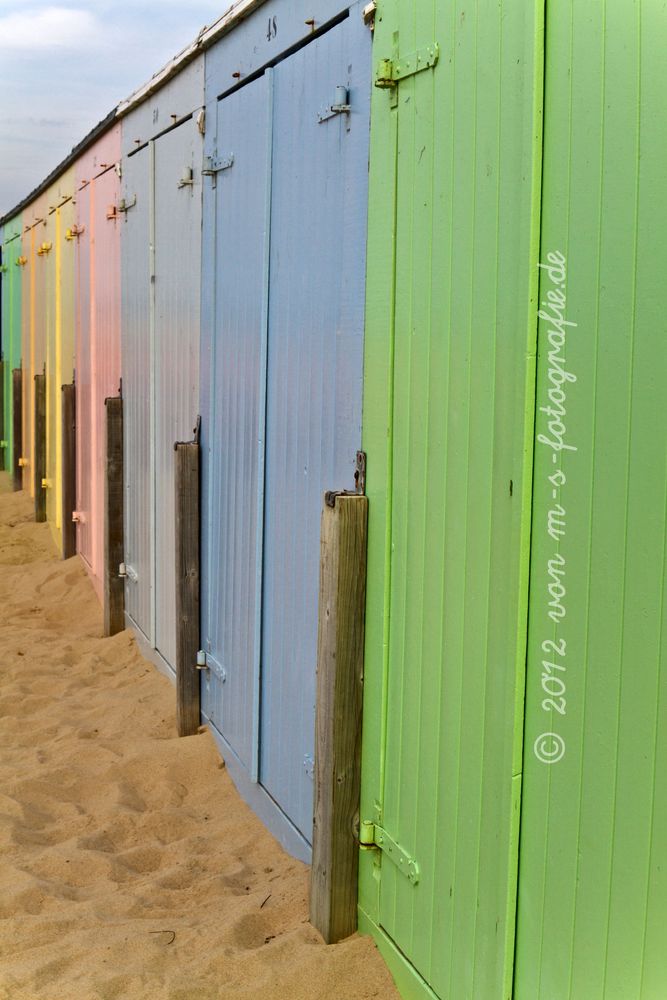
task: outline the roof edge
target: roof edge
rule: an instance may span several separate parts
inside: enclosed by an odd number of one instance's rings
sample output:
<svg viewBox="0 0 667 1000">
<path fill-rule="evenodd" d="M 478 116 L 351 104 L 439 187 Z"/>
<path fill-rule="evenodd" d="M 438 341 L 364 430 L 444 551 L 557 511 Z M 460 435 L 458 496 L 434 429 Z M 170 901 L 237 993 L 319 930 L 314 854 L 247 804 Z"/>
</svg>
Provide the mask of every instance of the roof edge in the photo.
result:
<svg viewBox="0 0 667 1000">
<path fill-rule="evenodd" d="M 207 49 L 263 4 L 267 0 L 235 0 L 226 12 L 210 25 L 202 28 L 196 38 L 144 84 L 112 109 L 71 151 L 49 174 L 39 185 L 10 210 L 0 217 L 0 226 L 4 225 L 28 207 L 40 195 L 99 138 L 115 123 L 160 89 Z"/>
<path fill-rule="evenodd" d="M 100 138 L 117 120 L 117 107 L 114 107 L 70 152 L 47 176 L 42 182 L 13 208 L 0 217 L 0 226 L 9 222 L 17 215 L 23 211 L 64 173 L 66 169 L 70 166 Z"/>
<path fill-rule="evenodd" d="M 195 39 L 146 82 L 118 105 L 117 112 L 118 118 L 122 118 L 144 101 L 158 91 L 170 80 L 176 76 L 199 55 L 235 27 L 245 18 L 266 2 L 266 0 L 236 0 L 228 10 L 210 26 L 204 26 Z"/>
</svg>

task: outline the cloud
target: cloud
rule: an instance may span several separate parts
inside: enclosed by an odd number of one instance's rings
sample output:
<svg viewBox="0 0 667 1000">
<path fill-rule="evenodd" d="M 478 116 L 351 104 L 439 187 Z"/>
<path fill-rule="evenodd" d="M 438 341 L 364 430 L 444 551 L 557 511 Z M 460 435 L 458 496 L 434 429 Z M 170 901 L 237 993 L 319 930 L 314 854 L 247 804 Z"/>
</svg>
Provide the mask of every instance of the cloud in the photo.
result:
<svg viewBox="0 0 667 1000">
<path fill-rule="evenodd" d="M 90 12 L 82 9 L 51 6 L 42 9 L 32 8 L 4 15 L 0 19 L 0 49 L 13 51 L 76 50 L 85 44 L 98 43 L 103 37 L 95 18 Z"/>
</svg>

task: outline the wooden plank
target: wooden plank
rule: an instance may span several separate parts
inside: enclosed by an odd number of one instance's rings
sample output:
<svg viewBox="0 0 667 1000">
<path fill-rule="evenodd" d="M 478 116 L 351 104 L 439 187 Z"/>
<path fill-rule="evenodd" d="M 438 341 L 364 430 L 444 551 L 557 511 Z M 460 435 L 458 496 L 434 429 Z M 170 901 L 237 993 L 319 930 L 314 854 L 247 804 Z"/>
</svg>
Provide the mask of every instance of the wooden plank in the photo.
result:
<svg viewBox="0 0 667 1000">
<path fill-rule="evenodd" d="M 315 754 L 315 789 L 310 907 L 310 920 L 328 943 L 334 943 L 353 933 L 357 926 L 358 847 L 366 564 L 368 500 L 365 496 L 327 494 L 322 514 L 317 669 Z"/>
<path fill-rule="evenodd" d="M 19 462 L 22 452 L 22 368 L 12 370 L 12 409 L 13 431 L 13 445 L 11 461 L 11 467 L 13 482 L 13 490 L 18 491 L 22 489 L 22 469 Z"/>
<path fill-rule="evenodd" d="M 76 401 L 75 384 L 71 383 L 62 386 L 61 393 L 62 451 L 62 542 L 63 558 L 68 559 L 76 554 L 76 525 L 72 519 L 72 514 L 76 507 Z"/>
<path fill-rule="evenodd" d="M 107 398 L 105 402 L 106 416 L 106 465 L 104 489 L 104 636 L 111 636 L 124 629 L 124 582 L 118 572 L 123 559 L 123 402 L 121 396 Z"/>
<path fill-rule="evenodd" d="M 46 477 L 46 374 L 42 373 L 34 376 L 35 387 L 34 404 L 34 431 L 35 437 L 33 479 L 35 522 L 42 523 L 46 521 L 46 489 L 43 485 L 43 481 Z"/>
<path fill-rule="evenodd" d="M 200 567 L 199 444 L 195 442 L 175 444 L 176 605 L 177 726 L 179 737 L 196 734 L 200 722 L 200 675 L 196 663 L 200 640 Z"/>
</svg>

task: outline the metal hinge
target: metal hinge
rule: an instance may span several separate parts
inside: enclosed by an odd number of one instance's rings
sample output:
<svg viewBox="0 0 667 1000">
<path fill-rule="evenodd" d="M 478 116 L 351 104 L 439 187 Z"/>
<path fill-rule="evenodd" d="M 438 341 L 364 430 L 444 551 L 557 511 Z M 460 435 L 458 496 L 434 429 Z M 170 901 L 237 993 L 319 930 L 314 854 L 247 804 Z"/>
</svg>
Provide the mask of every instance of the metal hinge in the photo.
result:
<svg viewBox="0 0 667 1000">
<path fill-rule="evenodd" d="M 351 107 L 349 101 L 349 92 L 347 87 L 341 85 L 335 88 L 335 93 L 334 100 L 331 104 L 320 111 L 317 116 L 318 123 L 322 123 L 335 116 L 343 114 L 350 115 Z"/>
<path fill-rule="evenodd" d="M 375 19 L 377 8 L 377 4 L 374 0 L 370 0 L 370 2 L 365 4 L 362 11 L 363 22 L 373 31 L 375 27 Z"/>
<path fill-rule="evenodd" d="M 355 491 L 357 494 L 364 495 L 366 491 L 366 473 L 367 457 L 365 451 L 358 451 L 356 454 L 355 471 L 354 475 L 355 485 Z"/>
<path fill-rule="evenodd" d="M 130 199 L 121 199 L 117 207 L 118 212 L 122 213 L 126 213 L 132 208 L 136 206 L 137 202 L 137 198 L 136 194 Z"/>
<path fill-rule="evenodd" d="M 415 886 L 420 880 L 420 872 L 418 862 L 403 848 L 379 825 L 370 821 L 362 821 L 360 825 L 360 834 L 359 838 L 361 847 L 367 849 L 378 849 L 392 861 L 403 875 Z"/>
<path fill-rule="evenodd" d="M 404 57 L 380 60 L 376 73 L 375 86 L 381 88 L 393 88 L 401 80 L 433 67 L 437 64 L 440 52 L 438 43 L 433 43 L 411 53 Z"/>
<path fill-rule="evenodd" d="M 231 168 L 234 163 L 234 154 L 232 153 L 226 157 L 220 157 L 216 155 L 206 157 L 207 163 L 207 167 L 201 171 L 202 176 L 211 176 L 212 180 L 212 186 L 215 187 L 218 173 Z"/>
<path fill-rule="evenodd" d="M 227 674 L 225 668 L 218 665 L 212 657 L 210 659 L 205 650 L 198 650 L 195 665 L 197 670 L 204 671 L 208 671 L 218 678 L 223 685 L 227 680 Z"/>
<path fill-rule="evenodd" d="M 138 575 L 135 569 L 131 565 L 121 562 L 118 569 L 118 576 L 123 579 L 127 579 L 133 582 L 138 582 Z"/>
<path fill-rule="evenodd" d="M 194 172 L 192 167 L 185 166 L 183 170 L 180 178 L 176 186 L 180 189 L 187 186 L 194 186 Z"/>
</svg>

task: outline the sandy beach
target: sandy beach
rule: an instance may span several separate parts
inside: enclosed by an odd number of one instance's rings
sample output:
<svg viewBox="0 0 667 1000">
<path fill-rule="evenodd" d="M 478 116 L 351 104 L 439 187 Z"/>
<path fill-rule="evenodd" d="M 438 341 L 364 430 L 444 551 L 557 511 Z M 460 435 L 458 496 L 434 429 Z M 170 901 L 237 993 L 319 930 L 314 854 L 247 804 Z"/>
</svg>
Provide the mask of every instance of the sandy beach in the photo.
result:
<svg viewBox="0 0 667 1000">
<path fill-rule="evenodd" d="M 80 559 L 59 560 L 47 526 L 32 522 L 32 504 L 23 493 L 10 494 L 8 475 L 1 473 L 0 494 L 0 1000 L 195 1000 L 262 997 L 266 1000 L 398 998 L 391 979 L 371 939 L 358 936 L 328 948 L 308 921 L 308 869 L 285 853 L 238 796 L 208 732 L 185 739 L 176 738 L 173 687 L 141 656 L 130 632 L 103 639 L 101 610 Z"/>
</svg>

